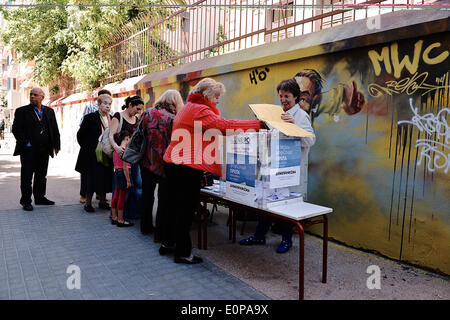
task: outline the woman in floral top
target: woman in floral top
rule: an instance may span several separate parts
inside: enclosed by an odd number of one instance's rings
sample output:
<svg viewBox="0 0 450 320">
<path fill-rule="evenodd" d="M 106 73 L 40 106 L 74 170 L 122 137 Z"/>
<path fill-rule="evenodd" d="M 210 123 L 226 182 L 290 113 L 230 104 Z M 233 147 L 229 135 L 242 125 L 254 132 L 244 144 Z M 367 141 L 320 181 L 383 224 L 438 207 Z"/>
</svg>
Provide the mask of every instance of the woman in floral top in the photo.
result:
<svg viewBox="0 0 450 320">
<path fill-rule="evenodd" d="M 144 113 L 142 117 L 141 127 L 144 128 L 144 133 L 147 139 L 147 151 L 141 161 L 142 189 L 143 209 L 141 221 L 141 234 L 148 234 L 153 230 L 152 221 L 152 212 L 154 200 L 154 191 L 157 183 L 158 185 L 158 206 L 156 218 L 156 229 L 154 237 L 154 241 L 161 241 L 164 234 L 170 233 L 165 217 L 164 210 L 165 210 L 168 196 L 163 158 L 165 152 L 171 140 L 171 136 L 173 121 L 178 110 L 182 108 L 184 104 L 181 96 L 179 92 L 175 90 L 166 90 L 155 103 L 155 107 L 147 109 Z"/>
</svg>

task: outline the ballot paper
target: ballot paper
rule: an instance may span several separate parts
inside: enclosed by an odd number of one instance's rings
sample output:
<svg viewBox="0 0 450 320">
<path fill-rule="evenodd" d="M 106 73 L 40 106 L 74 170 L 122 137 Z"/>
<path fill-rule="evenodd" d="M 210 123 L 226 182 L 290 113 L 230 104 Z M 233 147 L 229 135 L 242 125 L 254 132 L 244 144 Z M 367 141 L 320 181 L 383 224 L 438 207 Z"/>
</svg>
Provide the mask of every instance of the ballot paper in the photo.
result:
<svg viewBox="0 0 450 320">
<path fill-rule="evenodd" d="M 314 137 L 314 134 L 308 132 L 302 128 L 295 124 L 286 122 L 281 119 L 281 115 L 285 113 L 281 106 L 270 104 L 249 104 L 249 106 L 254 113 L 258 119 L 266 122 L 275 128 L 282 132 L 288 136 L 303 137 Z"/>
</svg>

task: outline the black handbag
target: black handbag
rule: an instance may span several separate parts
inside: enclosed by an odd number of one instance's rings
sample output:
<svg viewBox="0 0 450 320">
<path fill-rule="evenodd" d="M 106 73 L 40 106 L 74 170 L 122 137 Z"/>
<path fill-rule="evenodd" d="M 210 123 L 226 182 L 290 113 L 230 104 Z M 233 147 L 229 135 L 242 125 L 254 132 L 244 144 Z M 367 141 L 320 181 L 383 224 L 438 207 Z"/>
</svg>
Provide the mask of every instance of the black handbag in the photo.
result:
<svg viewBox="0 0 450 320">
<path fill-rule="evenodd" d="M 145 130 L 141 126 L 142 121 L 144 116 L 142 116 L 136 129 L 132 136 L 130 141 L 125 149 L 121 159 L 128 163 L 135 164 L 139 163 L 143 157 L 146 151 L 146 147 L 147 141 L 146 142 Z"/>
</svg>

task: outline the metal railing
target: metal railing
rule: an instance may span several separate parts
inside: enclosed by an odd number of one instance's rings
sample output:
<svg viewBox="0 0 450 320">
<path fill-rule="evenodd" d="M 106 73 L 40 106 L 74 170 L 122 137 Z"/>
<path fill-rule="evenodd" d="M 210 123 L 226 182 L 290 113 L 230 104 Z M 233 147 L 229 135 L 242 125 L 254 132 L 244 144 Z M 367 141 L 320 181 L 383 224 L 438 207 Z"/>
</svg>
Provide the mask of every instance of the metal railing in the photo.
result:
<svg viewBox="0 0 450 320">
<path fill-rule="evenodd" d="M 341 24 L 398 10 L 409 9 L 434 1 L 418 0 L 339 0 L 340 2 L 333 0 L 248 0 L 244 1 L 230 0 L 202 0 L 198 1 L 187 1 L 188 5 L 167 7 L 164 13 L 141 14 L 111 37 L 100 54 L 100 59 L 110 61 L 109 75 L 100 81 L 104 84 L 166 69 L 174 66 L 240 50 L 333 27 Z"/>
</svg>

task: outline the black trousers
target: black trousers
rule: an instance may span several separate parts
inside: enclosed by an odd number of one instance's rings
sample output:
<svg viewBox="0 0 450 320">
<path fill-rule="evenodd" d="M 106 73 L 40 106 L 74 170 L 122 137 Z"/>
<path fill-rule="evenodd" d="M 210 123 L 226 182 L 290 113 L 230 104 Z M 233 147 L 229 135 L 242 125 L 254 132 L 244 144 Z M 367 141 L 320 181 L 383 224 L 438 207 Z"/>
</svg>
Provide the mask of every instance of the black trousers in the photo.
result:
<svg viewBox="0 0 450 320">
<path fill-rule="evenodd" d="M 20 156 L 21 166 L 21 195 L 20 204 L 25 205 L 31 204 L 31 195 L 33 195 L 35 201 L 45 197 L 46 191 L 46 181 L 49 159 L 49 155 L 47 150 L 33 147 L 26 147 Z M 34 181 L 32 186 L 33 174 L 34 176 Z"/>
<path fill-rule="evenodd" d="M 80 196 L 85 197 L 86 197 L 86 178 L 85 174 L 81 173 L 80 176 Z"/>
<path fill-rule="evenodd" d="M 203 171 L 198 170 L 182 165 L 166 164 L 165 169 L 167 177 L 168 186 L 169 206 L 167 218 L 175 236 L 175 257 L 189 257 L 192 250 L 192 243 L 190 235 L 191 226 L 194 218 L 194 214 L 197 209 L 200 193 L 200 185 L 203 175 Z"/>
<path fill-rule="evenodd" d="M 159 176 L 156 175 L 147 169 L 143 166 L 141 166 L 142 190 L 142 214 L 140 222 L 140 227 L 141 233 L 151 233 L 154 229 L 152 219 L 152 213 L 154 202 L 154 192 L 157 184 L 159 180 Z"/>
</svg>

